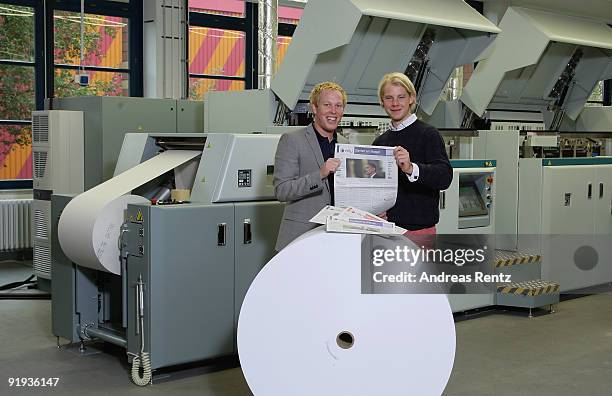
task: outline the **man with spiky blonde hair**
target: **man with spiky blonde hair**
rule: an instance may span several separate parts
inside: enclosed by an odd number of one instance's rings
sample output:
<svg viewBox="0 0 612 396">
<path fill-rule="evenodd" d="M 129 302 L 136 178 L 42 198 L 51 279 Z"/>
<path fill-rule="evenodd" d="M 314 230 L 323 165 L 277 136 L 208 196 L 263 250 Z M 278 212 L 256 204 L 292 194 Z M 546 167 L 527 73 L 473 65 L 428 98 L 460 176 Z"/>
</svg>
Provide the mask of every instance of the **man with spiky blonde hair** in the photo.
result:
<svg viewBox="0 0 612 396">
<path fill-rule="evenodd" d="M 286 204 L 276 244 L 276 251 L 280 250 L 300 235 L 315 227 L 309 220 L 324 207 L 333 203 L 334 198 L 333 183 L 333 175 L 340 164 L 340 160 L 333 157 L 337 140 L 336 130 L 343 115 L 347 99 L 346 93 L 340 85 L 328 81 L 317 84 L 310 93 L 310 109 L 314 117 L 313 123 L 302 129 L 283 134 L 278 145 L 275 158 L 274 185 L 276 198 Z"/>
<path fill-rule="evenodd" d="M 347 95 L 344 89 L 338 84 L 330 81 L 326 81 L 315 85 L 311 91 L 309 96 L 309 100 L 311 105 L 316 105 L 319 101 L 319 99 L 323 90 L 333 90 L 338 92 L 342 97 L 343 104 L 346 105 L 347 101 Z"/>
</svg>

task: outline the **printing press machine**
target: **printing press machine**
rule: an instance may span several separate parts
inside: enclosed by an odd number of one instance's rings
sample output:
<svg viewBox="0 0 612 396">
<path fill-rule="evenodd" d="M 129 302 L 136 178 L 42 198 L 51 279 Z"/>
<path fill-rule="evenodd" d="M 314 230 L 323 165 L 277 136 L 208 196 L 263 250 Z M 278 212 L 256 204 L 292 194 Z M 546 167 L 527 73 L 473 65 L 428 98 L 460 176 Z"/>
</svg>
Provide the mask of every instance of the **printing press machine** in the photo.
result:
<svg viewBox="0 0 612 396">
<path fill-rule="evenodd" d="M 140 336 L 144 336 L 144 351 L 150 353 L 152 369 L 215 357 L 235 354 L 235 330 L 241 302 L 253 278 L 274 253 L 274 245 L 283 207 L 274 197 L 272 182 L 274 155 L 279 136 L 219 134 L 136 134 L 126 134 L 115 175 L 167 150 L 201 150 L 202 154 L 183 167 L 188 172 L 180 177 L 193 183 L 190 200 L 182 203 L 161 200 L 155 205 L 129 205 L 121 234 L 121 252 L 122 268 L 120 276 L 83 267 L 70 261 L 60 248 L 53 249 L 53 283 L 52 320 L 53 334 L 73 342 L 97 338 L 122 346 L 130 356 L 136 356 L 141 349 Z M 175 170 L 147 182 L 132 193 L 152 199 L 164 194 L 168 185 L 176 183 L 179 172 Z M 57 229 L 59 216 L 72 197 L 56 195 L 52 198 L 53 244 L 58 244 Z"/>
<path fill-rule="evenodd" d="M 573 291 L 612 282 L 612 266 L 605 260 L 612 252 L 605 241 L 612 231 L 612 178 L 610 161 L 612 129 L 611 107 L 584 107 L 598 82 L 612 77 L 612 28 L 603 20 L 582 17 L 576 5 L 573 13 L 553 12 L 520 7 L 508 7 L 499 25 L 502 31 L 491 48 L 486 61 L 478 63 L 459 100 L 465 105 L 463 121 L 476 119 L 489 126 L 489 130 L 480 130 L 478 137 L 473 139 L 472 156 L 497 159 L 496 233 L 498 249 L 503 249 L 505 256 L 502 266 L 514 270 L 522 282 L 536 281 L 538 290 L 525 291 L 540 297 L 542 291 L 554 293 Z M 498 304 L 516 296 L 498 292 Z"/>
</svg>

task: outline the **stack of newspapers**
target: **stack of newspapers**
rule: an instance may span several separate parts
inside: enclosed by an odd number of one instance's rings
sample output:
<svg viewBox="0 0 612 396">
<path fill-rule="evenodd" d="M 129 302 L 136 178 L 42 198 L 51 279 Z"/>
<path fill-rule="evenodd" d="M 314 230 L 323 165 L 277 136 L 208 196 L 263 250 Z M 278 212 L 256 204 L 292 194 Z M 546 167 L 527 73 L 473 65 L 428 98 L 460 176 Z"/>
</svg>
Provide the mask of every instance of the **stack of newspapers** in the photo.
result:
<svg viewBox="0 0 612 396">
<path fill-rule="evenodd" d="M 352 207 L 338 207 L 327 205 L 309 221 L 311 222 L 326 225 L 326 231 L 331 232 L 359 233 L 368 234 L 395 235 L 405 234 L 406 230 L 382 218 L 365 211 Z"/>
</svg>

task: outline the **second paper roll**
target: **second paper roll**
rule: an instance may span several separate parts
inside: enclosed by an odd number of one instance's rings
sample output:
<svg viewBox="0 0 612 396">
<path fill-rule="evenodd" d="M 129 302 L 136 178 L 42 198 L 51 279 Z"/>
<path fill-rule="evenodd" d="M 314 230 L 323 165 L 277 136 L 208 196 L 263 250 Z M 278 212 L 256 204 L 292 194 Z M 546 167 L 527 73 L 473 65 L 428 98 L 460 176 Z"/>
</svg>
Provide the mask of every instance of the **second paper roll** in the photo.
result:
<svg viewBox="0 0 612 396">
<path fill-rule="evenodd" d="M 142 197 L 128 194 L 132 190 L 192 159 L 202 153 L 198 151 L 187 151 L 175 150 L 164 152 L 75 197 L 65 208 L 59 221 L 58 228 L 58 238 L 63 251 L 70 260 L 79 265 L 116 274 L 120 274 L 120 262 L 118 240 L 124 212 L 129 203 L 145 203 L 149 201 Z"/>
</svg>

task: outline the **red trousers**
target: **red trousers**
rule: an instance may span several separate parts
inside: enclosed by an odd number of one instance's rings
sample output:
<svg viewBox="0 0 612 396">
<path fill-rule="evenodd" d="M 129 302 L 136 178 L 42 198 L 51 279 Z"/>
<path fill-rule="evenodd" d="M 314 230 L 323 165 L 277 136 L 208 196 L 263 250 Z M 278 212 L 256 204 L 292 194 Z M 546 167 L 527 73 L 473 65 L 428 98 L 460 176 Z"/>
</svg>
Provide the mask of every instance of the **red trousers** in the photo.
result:
<svg viewBox="0 0 612 396">
<path fill-rule="evenodd" d="M 420 248 L 428 249 L 433 248 L 435 240 L 436 231 L 436 227 L 434 226 L 428 228 L 417 230 L 411 231 L 409 230 L 402 234 L 410 240 Z"/>
</svg>

